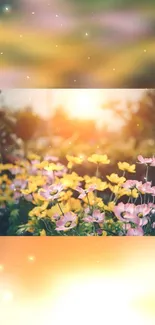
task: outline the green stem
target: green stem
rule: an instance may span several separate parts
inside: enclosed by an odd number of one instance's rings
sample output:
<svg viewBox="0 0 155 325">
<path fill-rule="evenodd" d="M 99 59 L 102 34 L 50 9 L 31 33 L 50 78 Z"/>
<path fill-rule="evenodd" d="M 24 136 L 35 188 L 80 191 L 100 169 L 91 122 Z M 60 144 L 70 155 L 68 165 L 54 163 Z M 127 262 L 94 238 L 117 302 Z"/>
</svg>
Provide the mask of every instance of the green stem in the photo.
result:
<svg viewBox="0 0 155 325">
<path fill-rule="evenodd" d="M 96 176 L 98 179 L 99 175 L 99 163 L 97 163 Z"/>
<path fill-rule="evenodd" d="M 103 228 L 101 229 L 106 232 L 115 236 L 117 236 L 117 234 L 109 230 L 107 230 Z"/>
<path fill-rule="evenodd" d="M 62 214 L 63 216 L 64 214 L 64 213 L 61 207 L 59 202 L 57 202 L 60 210 Z"/>
<path fill-rule="evenodd" d="M 148 180 L 148 175 L 149 167 L 150 166 L 146 165 L 146 174 L 145 179 L 147 183 Z M 144 203 L 146 203 L 146 192 L 144 195 Z"/>
<path fill-rule="evenodd" d="M 87 196 L 88 204 L 91 211 L 91 207 L 89 199 L 88 193 L 86 193 L 86 198 Z"/>
</svg>

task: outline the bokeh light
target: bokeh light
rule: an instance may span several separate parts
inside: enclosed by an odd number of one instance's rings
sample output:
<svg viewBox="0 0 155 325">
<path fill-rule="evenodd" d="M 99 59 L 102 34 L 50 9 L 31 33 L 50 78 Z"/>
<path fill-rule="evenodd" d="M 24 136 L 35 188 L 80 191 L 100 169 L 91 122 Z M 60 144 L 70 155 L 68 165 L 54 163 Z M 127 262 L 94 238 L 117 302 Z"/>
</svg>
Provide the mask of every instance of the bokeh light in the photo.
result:
<svg viewBox="0 0 155 325">
<path fill-rule="evenodd" d="M 23 0 L 9 0 L 6 2 L 2 0 L 0 4 L 0 18 L 2 27 L 0 34 L 0 52 L 3 53 L 0 64 L 0 86 L 7 88 L 21 87 L 28 88 L 38 87 L 45 88 L 98 88 L 105 87 L 116 88 L 120 87 L 137 88 L 154 87 L 154 70 L 155 56 L 154 41 L 155 33 L 154 26 L 155 22 L 154 13 L 154 2 L 126 0 L 105 2 L 100 0 L 83 1 L 57 0 L 53 1 Z"/>
</svg>

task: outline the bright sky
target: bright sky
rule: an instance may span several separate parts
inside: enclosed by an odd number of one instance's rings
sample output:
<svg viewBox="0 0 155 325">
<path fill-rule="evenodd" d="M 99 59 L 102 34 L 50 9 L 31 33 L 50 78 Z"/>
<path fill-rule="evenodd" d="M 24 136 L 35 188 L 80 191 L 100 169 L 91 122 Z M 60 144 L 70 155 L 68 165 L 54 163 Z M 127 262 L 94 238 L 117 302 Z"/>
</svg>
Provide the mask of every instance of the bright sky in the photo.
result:
<svg viewBox="0 0 155 325">
<path fill-rule="evenodd" d="M 68 325 L 88 324 L 93 325 L 96 323 L 112 325 L 115 323 L 121 325 L 129 325 L 133 324 L 140 325 L 155 325 L 155 281 L 154 277 L 155 269 L 155 260 L 154 239 L 150 237 L 146 238 L 127 237 L 125 241 L 123 237 L 118 238 L 114 237 L 103 238 L 85 237 L 50 237 L 46 238 L 16 237 L 0 237 L 0 323 L 8 325 L 12 322 L 17 325 L 25 325 L 29 324 L 38 325 L 61 325 L 67 320 Z"/>
<path fill-rule="evenodd" d="M 41 114 L 44 117 L 46 117 L 54 111 L 56 107 L 61 106 L 66 109 L 71 117 L 79 118 L 84 119 L 88 118 L 93 119 L 100 123 L 104 121 L 112 123 L 113 116 L 109 111 L 101 109 L 102 105 L 109 101 L 116 100 L 121 100 L 125 107 L 126 100 L 137 101 L 145 90 L 139 89 L 85 89 L 54 89 L 50 90 L 42 89 L 10 89 L 8 90 L 3 90 L 3 97 L 5 104 L 9 106 L 14 109 L 18 108 L 22 108 L 24 106 L 31 105 L 37 113 Z"/>
</svg>

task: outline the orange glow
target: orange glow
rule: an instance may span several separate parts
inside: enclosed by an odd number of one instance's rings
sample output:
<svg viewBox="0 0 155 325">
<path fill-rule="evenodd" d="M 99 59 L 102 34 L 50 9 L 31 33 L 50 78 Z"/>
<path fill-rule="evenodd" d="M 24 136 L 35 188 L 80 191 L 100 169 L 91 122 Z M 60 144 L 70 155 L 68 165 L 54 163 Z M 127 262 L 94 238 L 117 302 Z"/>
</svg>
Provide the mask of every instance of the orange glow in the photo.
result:
<svg viewBox="0 0 155 325">
<path fill-rule="evenodd" d="M 67 319 L 67 324 L 79 324 L 80 321 L 85 323 L 92 324 L 108 320 L 109 325 L 116 323 L 119 318 L 119 325 L 126 324 L 151 325 L 155 324 L 155 310 L 154 306 L 155 296 L 155 283 L 154 279 L 155 267 L 155 261 L 154 240 L 152 237 L 144 238 L 102 237 L 97 238 L 89 237 L 40 237 L 36 238 L 18 237 L 0 237 L 0 261 L 1 265 L 5 265 L 5 269 L 0 275 L 0 306 L 1 312 L 0 319 L 2 324 L 9 325 L 13 319 L 16 325 L 26 325 L 28 321 L 34 325 L 50 325 L 51 321 L 55 325 L 59 325 Z M 35 256 L 35 263 L 31 264 L 27 256 Z M 33 251 L 33 255 L 28 255 Z"/>
<path fill-rule="evenodd" d="M 100 110 L 103 103 L 103 94 L 101 90 L 91 90 L 91 91 L 87 89 L 77 90 L 77 89 L 70 92 L 70 97 L 69 95 L 67 99 L 66 97 L 66 103 L 65 101 L 64 106 L 68 111 L 71 117 L 82 119 L 98 119 L 99 117 Z"/>
</svg>

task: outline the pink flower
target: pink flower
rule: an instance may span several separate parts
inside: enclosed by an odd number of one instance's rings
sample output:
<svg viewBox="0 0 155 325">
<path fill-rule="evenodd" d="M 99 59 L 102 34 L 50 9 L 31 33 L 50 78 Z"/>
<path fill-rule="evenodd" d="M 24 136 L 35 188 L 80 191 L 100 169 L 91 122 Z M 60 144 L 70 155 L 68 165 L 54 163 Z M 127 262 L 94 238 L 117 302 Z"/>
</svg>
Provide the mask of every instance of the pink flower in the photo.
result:
<svg viewBox="0 0 155 325">
<path fill-rule="evenodd" d="M 125 204 L 121 202 L 122 203 L 120 203 L 116 206 L 114 208 L 114 212 L 116 216 L 119 220 L 123 221 L 127 220 L 125 221 L 130 221 L 134 222 L 134 220 L 137 224 L 138 219 L 137 221 L 137 216 L 135 214 L 135 207 L 137 207 L 133 204 L 128 203 L 126 204 Z"/>
<path fill-rule="evenodd" d="M 155 196 L 155 187 L 154 185 L 151 189 L 151 192 L 152 196 Z"/>
<path fill-rule="evenodd" d="M 49 177 L 48 178 L 48 181 L 51 185 L 51 181 L 55 180 L 54 179 L 54 175 L 53 171 L 48 171 L 43 169 L 42 171 L 42 175 L 45 176 Z"/>
<path fill-rule="evenodd" d="M 56 214 L 52 216 L 52 220 L 56 221 L 60 220 L 61 217 L 60 214 Z"/>
<path fill-rule="evenodd" d="M 152 158 L 145 158 L 141 155 L 140 155 L 137 157 L 140 164 L 151 164 L 153 160 Z"/>
<path fill-rule="evenodd" d="M 151 209 L 155 209 L 155 204 L 151 202 L 149 204 L 148 202 L 148 207 Z"/>
<path fill-rule="evenodd" d="M 40 161 L 38 160 L 33 160 L 32 159 L 31 164 L 34 165 L 40 164 Z"/>
<path fill-rule="evenodd" d="M 155 165 L 155 158 L 153 156 L 152 162 L 150 166 L 154 167 Z"/>
<path fill-rule="evenodd" d="M 92 215 L 88 215 L 87 217 L 83 218 L 84 221 L 90 223 L 96 222 L 99 223 L 103 222 L 105 217 L 105 214 L 100 212 L 100 210 L 94 210 Z"/>
<path fill-rule="evenodd" d="M 155 229 L 155 222 L 152 223 L 152 228 Z"/>
<path fill-rule="evenodd" d="M 27 194 L 29 195 L 24 195 L 25 200 L 29 202 L 30 202 L 34 199 L 33 198 L 32 194 Z"/>
<path fill-rule="evenodd" d="M 143 183 L 136 180 L 127 180 L 123 185 L 123 187 L 129 189 L 134 187 L 138 184 L 141 183 Z"/>
<path fill-rule="evenodd" d="M 141 183 L 142 184 L 137 184 L 137 188 L 140 192 L 145 193 L 151 194 L 152 193 L 151 182 L 147 182 L 143 184 Z"/>
<path fill-rule="evenodd" d="M 150 213 L 151 210 L 149 206 L 145 204 L 140 205 L 136 206 L 134 204 L 130 204 L 130 203 L 125 204 L 121 202 L 116 206 L 114 208 L 114 212 L 117 218 L 122 221 L 131 222 L 135 223 L 135 224 L 143 226 L 147 224 L 148 222 L 148 218 L 145 217 Z"/>
<path fill-rule="evenodd" d="M 54 174 L 55 176 L 59 177 L 63 177 L 63 175 L 67 173 L 67 168 L 61 164 L 59 163 L 57 163 L 57 166 L 63 166 L 64 168 L 63 169 L 59 171 L 55 171 Z"/>
<path fill-rule="evenodd" d="M 27 185 L 27 181 L 18 179 L 15 179 L 11 185 L 10 184 L 10 189 L 14 191 L 16 190 L 25 189 Z"/>
<path fill-rule="evenodd" d="M 14 192 L 13 199 L 17 202 L 19 202 L 19 200 L 22 196 L 23 195 L 19 192 Z"/>
<path fill-rule="evenodd" d="M 83 199 L 89 192 L 93 192 L 96 188 L 96 185 L 91 185 L 87 190 L 83 190 L 82 188 L 78 186 L 76 189 L 80 194 L 78 197 L 79 199 Z"/>
<path fill-rule="evenodd" d="M 38 171 L 37 167 L 36 167 L 32 165 L 33 166 L 29 166 L 27 170 L 30 175 L 32 175 L 36 176 L 38 172 Z"/>
<path fill-rule="evenodd" d="M 71 212 L 67 212 L 67 213 L 62 216 L 61 215 L 60 221 L 59 219 L 56 223 L 56 230 L 59 231 L 67 231 L 76 227 L 77 225 L 77 215 L 75 213 Z"/>
<path fill-rule="evenodd" d="M 139 226 L 143 227 L 144 226 L 147 224 L 150 218 L 148 217 L 142 217 L 144 218 L 140 218 L 139 221 Z"/>
<path fill-rule="evenodd" d="M 135 211 L 136 215 L 140 217 L 143 216 L 144 217 L 150 213 L 151 209 L 147 204 L 142 204 L 140 205 L 139 205 L 135 207 Z"/>
<path fill-rule="evenodd" d="M 10 171 L 13 175 L 22 174 L 23 169 L 20 167 L 14 166 L 16 167 L 14 167 L 8 170 L 10 170 Z"/>
<path fill-rule="evenodd" d="M 40 189 L 39 194 L 47 200 L 51 200 L 52 201 L 59 198 L 60 191 L 61 192 L 64 188 L 65 187 L 61 184 L 54 184 L 50 186 L 45 186 L 41 191 Z"/>
<path fill-rule="evenodd" d="M 143 236 L 144 234 L 144 232 L 142 228 L 140 227 L 136 227 L 138 228 L 132 228 L 128 229 L 127 234 L 125 235 L 130 236 Z"/>
</svg>

